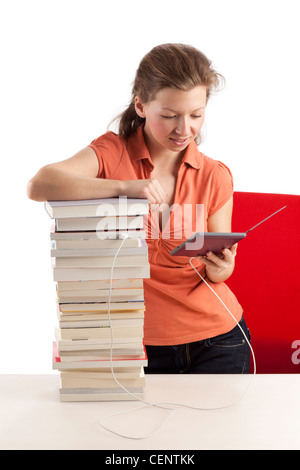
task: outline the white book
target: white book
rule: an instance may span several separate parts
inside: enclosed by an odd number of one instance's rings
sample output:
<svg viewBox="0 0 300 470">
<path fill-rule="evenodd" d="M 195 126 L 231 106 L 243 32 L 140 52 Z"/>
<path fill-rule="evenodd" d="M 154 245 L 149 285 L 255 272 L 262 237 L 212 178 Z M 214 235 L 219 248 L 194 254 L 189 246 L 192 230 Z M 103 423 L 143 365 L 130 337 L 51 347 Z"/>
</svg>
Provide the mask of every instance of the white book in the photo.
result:
<svg viewBox="0 0 300 470">
<path fill-rule="evenodd" d="M 87 281 L 60 281 L 56 283 L 56 289 L 58 294 L 62 293 L 66 291 L 84 291 L 95 290 L 110 289 L 110 279 L 103 279 L 105 280 Z M 143 288 L 143 279 L 112 279 L 112 289 L 131 288 L 137 289 L 138 288 Z"/>
<path fill-rule="evenodd" d="M 109 387 L 87 388 L 89 387 L 60 388 L 60 393 L 64 395 L 65 394 L 71 394 L 69 393 L 76 394 L 98 395 L 106 394 L 104 395 L 111 394 L 109 395 L 119 394 L 121 389 L 125 395 L 127 389 L 130 393 L 142 393 L 144 385 L 134 387 L 129 385 L 126 388 L 124 384 L 125 390 L 123 389 L 115 382 L 115 386 L 111 383 Z"/>
<path fill-rule="evenodd" d="M 80 267 L 84 268 L 97 267 L 106 267 L 111 268 L 114 264 L 114 267 L 142 266 L 148 263 L 148 254 L 143 254 L 141 255 L 126 255 L 114 257 L 115 256 L 105 256 L 71 257 L 64 257 L 52 258 L 53 262 L 56 267 Z"/>
<path fill-rule="evenodd" d="M 73 304 L 77 303 L 82 305 L 87 304 L 104 303 L 102 302 L 108 303 L 109 299 L 109 296 L 97 296 L 93 295 L 91 296 L 87 295 L 77 296 L 58 296 L 57 299 L 60 305 L 65 304 Z M 144 295 L 135 295 L 125 294 L 121 296 L 116 296 L 112 293 L 110 298 L 110 302 L 145 302 Z"/>
<path fill-rule="evenodd" d="M 55 330 L 55 338 L 57 346 L 59 351 L 85 350 L 98 349 L 107 349 L 111 347 L 124 347 L 125 344 L 131 345 L 141 343 L 143 342 L 143 338 L 134 336 L 121 338 L 115 337 L 114 338 L 113 344 L 111 344 L 111 337 L 107 338 L 77 339 L 79 340 L 63 339 L 61 337 L 61 330 L 58 326 Z M 102 365 L 94 365 L 98 368 Z"/>
<path fill-rule="evenodd" d="M 73 351 L 60 351 L 60 357 L 62 362 L 70 362 L 76 360 L 96 360 L 106 358 L 104 359 L 110 358 L 111 352 L 109 348 L 95 350 L 91 349 L 89 350 Z M 127 345 L 131 347 L 125 348 L 116 348 L 112 351 L 112 355 L 113 359 L 119 359 L 126 356 L 135 356 L 139 357 L 144 355 L 143 345 L 141 343 L 140 348 L 134 348 L 129 345 Z"/>
<path fill-rule="evenodd" d="M 62 231 L 66 232 L 71 231 L 85 231 L 89 230 L 94 231 L 105 231 L 128 230 L 135 230 L 144 228 L 144 216 L 133 216 L 121 217 L 110 216 L 106 217 L 89 217 L 67 218 L 56 219 L 55 223 L 55 227 L 56 231 Z"/>
<path fill-rule="evenodd" d="M 75 322 L 100 321 L 108 319 L 108 312 L 103 312 L 98 313 L 90 312 L 69 312 L 62 313 L 58 311 L 57 314 L 59 322 L 65 322 L 63 323 L 71 322 Z M 110 318 L 115 320 L 130 319 L 140 319 L 144 318 L 144 310 L 132 310 L 134 311 L 129 310 L 129 311 L 110 312 Z"/>
<path fill-rule="evenodd" d="M 105 302 L 111 293 L 111 298 L 113 297 L 117 299 L 121 298 L 125 296 L 138 296 L 142 298 L 144 297 L 144 291 L 143 287 L 141 288 L 130 288 L 110 289 L 94 289 L 62 290 L 58 296 L 60 299 L 69 298 L 67 297 L 75 298 L 85 296 L 89 296 L 98 299 L 104 299 Z"/>
<path fill-rule="evenodd" d="M 113 375 L 112 371 L 106 368 L 94 370 L 76 370 L 68 371 L 68 370 L 60 372 L 60 377 L 61 381 L 64 377 L 67 381 L 70 377 L 71 380 L 75 379 L 79 379 L 102 380 L 112 380 L 114 375 L 118 379 L 137 379 L 145 377 L 145 373 L 143 367 L 137 366 L 138 367 L 118 368 L 114 367 L 114 373 Z M 64 383 L 67 384 L 67 382 Z"/>
<path fill-rule="evenodd" d="M 104 302 L 96 303 L 98 302 L 84 303 L 59 303 L 58 307 L 61 314 L 67 313 L 80 312 L 108 312 L 108 307 L 110 307 L 110 312 L 119 311 L 145 310 L 145 303 L 141 301 L 128 301 L 126 302 L 112 302 L 109 304 L 108 302 Z"/>
<path fill-rule="evenodd" d="M 87 241 L 88 240 L 99 241 L 110 240 L 112 241 L 121 240 L 125 234 L 128 238 L 125 240 L 132 239 L 146 239 L 146 231 L 141 229 L 137 230 L 122 230 L 118 231 L 114 230 L 106 231 L 79 231 L 69 232 L 70 231 L 63 232 L 59 232 L 55 230 L 55 222 L 52 226 L 50 233 L 50 239 L 54 241 L 59 240 Z"/>
<path fill-rule="evenodd" d="M 52 266 L 52 273 L 54 281 L 76 281 L 110 279 L 112 270 L 111 267 L 96 267 L 84 268 L 60 267 Z M 113 279 L 140 278 L 150 278 L 150 265 L 130 266 L 118 266 L 113 269 Z"/>
<path fill-rule="evenodd" d="M 104 369 L 106 368 L 111 369 L 111 362 L 110 358 L 102 360 L 103 359 L 88 361 L 80 361 L 75 359 L 74 362 L 68 362 L 62 363 L 59 352 L 60 348 L 57 343 L 53 343 L 53 351 L 52 366 L 53 370 L 62 370 L 87 369 L 91 370 L 96 369 Z M 139 367 L 146 367 L 148 364 L 146 354 L 145 354 L 137 358 L 131 358 L 119 359 L 113 362 L 113 367 L 116 368 Z"/>
<path fill-rule="evenodd" d="M 81 328 L 87 329 L 94 328 L 109 327 L 111 324 L 113 328 L 121 326 L 127 327 L 144 326 L 144 319 L 142 318 L 134 319 L 126 318 L 124 319 L 109 319 L 111 320 L 105 319 L 101 320 L 71 321 L 65 321 L 67 322 L 61 321 L 59 323 L 59 327 L 62 329 L 77 329 L 75 328 L 83 329 Z"/>
<path fill-rule="evenodd" d="M 140 238 L 128 238 L 124 240 L 116 239 L 100 239 L 99 237 L 93 238 L 89 238 L 86 234 L 86 238 L 82 238 L 75 240 L 71 238 L 67 239 L 51 240 L 51 249 L 59 251 L 60 250 L 69 250 L 67 251 L 76 250 L 99 250 L 103 251 L 108 250 L 112 250 L 116 251 L 122 243 L 122 248 L 120 252 L 125 249 L 132 248 L 137 248 L 142 246 L 142 242 L 146 242 Z M 87 233 L 95 233 L 93 232 L 84 232 Z"/>
<path fill-rule="evenodd" d="M 140 338 L 130 341 L 116 341 L 111 345 L 109 341 L 109 343 L 97 340 L 93 340 L 75 341 L 66 340 L 62 341 L 60 338 L 59 330 L 56 334 L 56 340 L 59 347 L 60 354 L 67 353 L 72 354 L 70 353 L 81 355 L 85 350 L 86 352 L 90 351 L 92 352 L 99 351 L 99 355 L 100 354 L 108 350 L 112 347 L 113 353 L 114 354 L 123 349 L 127 349 L 138 348 L 143 347 L 143 340 Z"/>
<path fill-rule="evenodd" d="M 72 217 L 91 217 L 107 215 L 143 215 L 149 213 L 149 203 L 148 199 L 130 198 L 124 197 L 81 200 L 59 201 L 46 201 L 44 204 L 45 209 L 49 216 L 54 219 Z"/>
<path fill-rule="evenodd" d="M 111 302 L 118 301 L 144 301 L 144 289 L 112 289 L 110 294 L 109 290 L 102 289 L 102 290 L 63 291 L 60 295 L 57 295 L 57 299 L 59 303 L 73 303 L 80 302 L 78 303 L 99 302 L 107 302 L 110 297 Z"/>
<path fill-rule="evenodd" d="M 84 361 L 64 362 L 66 363 L 58 362 L 54 362 L 52 366 L 52 370 L 63 370 L 86 369 L 90 369 L 105 368 L 110 368 L 111 364 L 110 358 L 103 360 Z M 134 365 L 139 365 L 143 367 L 147 367 L 148 363 L 146 358 L 127 358 L 125 359 L 119 359 L 113 362 L 113 367 L 131 367 Z"/>
<path fill-rule="evenodd" d="M 80 377 L 70 375 L 65 375 L 62 370 L 60 376 L 61 388 L 64 389 L 77 388 L 84 389 L 82 388 L 88 389 L 90 388 L 95 389 L 99 389 L 103 391 L 109 388 L 121 388 L 117 382 L 114 378 L 108 378 L 104 379 L 99 377 L 100 378 L 92 378 L 88 373 L 84 374 Z M 134 378 L 122 378 L 118 379 L 122 385 L 126 388 L 143 387 L 145 386 L 145 377 L 138 377 Z"/>
<path fill-rule="evenodd" d="M 118 251 L 118 256 L 125 256 L 146 255 L 148 252 L 148 247 L 145 241 L 143 240 L 143 244 L 138 247 L 121 247 L 121 241 L 117 240 L 118 245 L 114 248 L 105 248 L 83 249 L 51 249 L 51 257 L 88 257 L 114 257 Z"/>
<path fill-rule="evenodd" d="M 111 394 L 113 393 L 101 393 L 103 394 L 96 393 L 90 394 L 92 393 L 82 393 L 78 392 L 66 393 L 60 393 L 60 402 L 98 402 L 105 401 L 103 402 L 116 401 L 136 401 L 140 399 L 142 400 L 145 394 L 141 393 L 134 393 L 132 396 L 121 389 L 117 393 Z"/>
<path fill-rule="evenodd" d="M 112 328 L 108 326 L 104 326 L 91 328 L 60 328 L 61 340 L 70 340 L 74 341 L 78 340 L 95 339 L 110 341 L 111 337 L 111 333 L 113 333 L 113 337 L 116 338 L 122 339 L 130 336 L 132 338 L 143 338 L 143 325 L 135 326 L 113 326 Z"/>
</svg>

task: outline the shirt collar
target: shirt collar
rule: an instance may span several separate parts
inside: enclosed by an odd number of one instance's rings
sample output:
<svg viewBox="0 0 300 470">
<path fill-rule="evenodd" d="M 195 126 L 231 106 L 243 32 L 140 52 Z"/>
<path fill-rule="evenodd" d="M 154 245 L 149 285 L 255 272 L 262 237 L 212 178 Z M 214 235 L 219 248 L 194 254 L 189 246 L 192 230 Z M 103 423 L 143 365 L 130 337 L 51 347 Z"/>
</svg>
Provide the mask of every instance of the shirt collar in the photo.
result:
<svg viewBox="0 0 300 470">
<path fill-rule="evenodd" d="M 144 125 L 142 124 L 137 130 L 137 131 L 128 138 L 127 145 L 127 150 L 131 160 L 135 161 L 144 159 L 148 160 L 152 167 L 153 165 L 149 152 L 144 140 L 143 129 Z M 182 164 L 185 163 L 196 169 L 199 169 L 201 165 L 201 155 L 194 140 L 192 141 L 186 149 L 184 156 L 182 160 Z"/>
<path fill-rule="evenodd" d="M 147 159 L 152 165 L 152 161 L 147 147 L 145 143 L 143 132 L 143 129 L 144 125 L 142 124 L 137 130 L 137 131 L 129 136 L 127 143 L 127 150 L 131 160 L 137 161 L 138 160 Z"/>
<path fill-rule="evenodd" d="M 198 149 L 196 144 L 193 140 L 188 146 L 186 149 L 185 153 L 182 160 L 182 163 L 185 163 L 189 165 L 195 169 L 199 169 L 201 165 L 201 154 Z"/>
</svg>

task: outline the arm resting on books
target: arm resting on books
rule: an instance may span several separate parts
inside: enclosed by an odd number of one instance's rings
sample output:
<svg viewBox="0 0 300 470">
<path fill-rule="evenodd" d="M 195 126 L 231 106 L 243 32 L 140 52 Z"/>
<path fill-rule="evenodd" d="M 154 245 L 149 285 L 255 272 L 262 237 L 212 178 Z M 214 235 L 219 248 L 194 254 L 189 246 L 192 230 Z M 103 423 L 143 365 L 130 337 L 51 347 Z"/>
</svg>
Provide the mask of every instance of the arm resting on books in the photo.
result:
<svg viewBox="0 0 300 470">
<path fill-rule="evenodd" d="M 120 182 L 111 180 L 99 179 L 95 177 L 81 176 L 51 165 L 42 168 L 29 182 L 27 188 L 27 194 L 29 198 L 36 201 L 59 200 L 70 200 L 93 199 L 111 197 L 115 197 L 119 195 L 120 189 Z"/>
<path fill-rule="evenodd" d="M 115 197 L 121 195 L 121 181 L 108 180 L 97 178 L 99 167 L 98 161 L 94 152 L 91 148 L 87 147 L 80 151 L 72 157 L 63 161 L 47 165 L 41 168 L 33 178 L 28 182 L 27 189 L 27 194 L 29 198 L 37 201 L 58 200 L 73 200 Z"/>
<path fill-rule="evenodd" d="M 94 199 L 124 196 L 138 198 L 146 198 L 153 204 L 160 204 L 164 203 L 166 195 L 157 179 L 137 180 L 128 180 L 126 181 L 97 178 L 99 169 L 98 162 L 95 153 L 91 148 L 87 147 L 68 159 L 60 162 L 47 165 L 41 168 L 33 178 L 28 182 L 27 189 L 27 194 L 29 198 L 37 201 Z"/>
</svg>

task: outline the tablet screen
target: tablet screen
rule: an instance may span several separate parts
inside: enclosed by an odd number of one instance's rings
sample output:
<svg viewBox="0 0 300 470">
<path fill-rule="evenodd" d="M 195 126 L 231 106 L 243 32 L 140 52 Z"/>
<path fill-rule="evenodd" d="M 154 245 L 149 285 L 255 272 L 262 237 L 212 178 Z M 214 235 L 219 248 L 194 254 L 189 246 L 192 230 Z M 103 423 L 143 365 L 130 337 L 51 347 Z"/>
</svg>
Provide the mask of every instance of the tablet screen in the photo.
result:
<svg viewBox="0 0 300 470">
<path fill-rule="evenodd" d="M 195 234 L 183 243 L 170 252 L 171 255 L 176 256 L 186 256 L 191 257 L 201 255 L 205 255 L 209 250 L 217 254 L 221 253 L 224 248 L 229 248 L 241 240 L 246 237 L 246 233 L 233 233 L 211 232 L 206 232 L 204 233 L 197 233 Z"/>
</svg>

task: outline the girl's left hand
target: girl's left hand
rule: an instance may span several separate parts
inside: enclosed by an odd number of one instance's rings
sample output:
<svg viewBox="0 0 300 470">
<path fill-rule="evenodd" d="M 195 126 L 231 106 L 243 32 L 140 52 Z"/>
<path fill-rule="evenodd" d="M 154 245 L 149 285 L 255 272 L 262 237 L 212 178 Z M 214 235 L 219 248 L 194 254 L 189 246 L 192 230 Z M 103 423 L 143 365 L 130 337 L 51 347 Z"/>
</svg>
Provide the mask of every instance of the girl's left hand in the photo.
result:
<svg viewBox="0 0 300 470">
<path fill-rule="evenodd" d="M 221 254 L 216 254 L 212 252 L 207 252 L 205 256 L 198 256 L 199 260 L 206 265 L 206 271 L 207 275 L 211 281 L 216 282 L 222 282 L 229 278 L 232 273 L 234 269 L 235 263 L 235 258 L 237 251 L 237 243 L 229 249 L 224 249 Z"/>
</svg>

